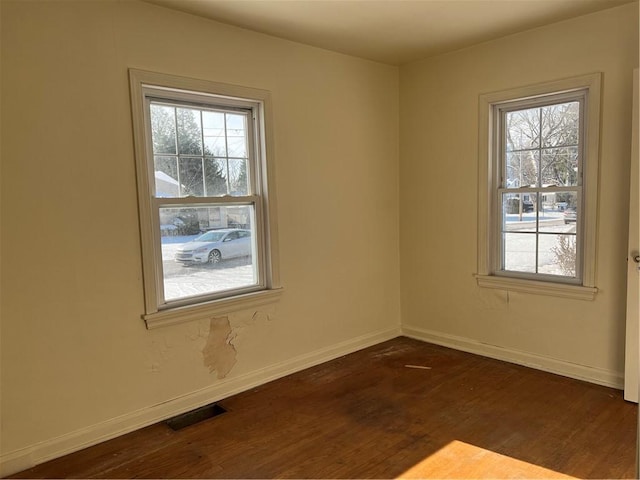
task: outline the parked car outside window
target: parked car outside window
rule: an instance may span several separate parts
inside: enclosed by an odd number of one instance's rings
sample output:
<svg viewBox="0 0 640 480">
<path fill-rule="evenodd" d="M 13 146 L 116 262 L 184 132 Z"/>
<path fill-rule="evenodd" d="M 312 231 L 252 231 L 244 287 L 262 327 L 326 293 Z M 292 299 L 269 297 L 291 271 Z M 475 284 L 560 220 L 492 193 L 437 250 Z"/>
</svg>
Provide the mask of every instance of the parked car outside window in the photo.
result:
<svg viewBox="0 0 640 480">
<path fill-rule="evenodd" d="M 191 241 L 186 243 L 176 251 L 175 260 L 186 265 L 197 263 L 209 263 L 214 264 L 219 262 L 224 259 L 248 256 L 252 254 L 251 232 L 249 230 L 231 229 L 210 231 L 203 234 Z"/>
<path fill-rule="evenodd" d="M 567 207 L 564 212 L 563 217 L 564 215 L 564 223 L 567 224 L 573 222 L 575 223 L 577 220 L 577 212 L 575 207 Z"/>
</svg>

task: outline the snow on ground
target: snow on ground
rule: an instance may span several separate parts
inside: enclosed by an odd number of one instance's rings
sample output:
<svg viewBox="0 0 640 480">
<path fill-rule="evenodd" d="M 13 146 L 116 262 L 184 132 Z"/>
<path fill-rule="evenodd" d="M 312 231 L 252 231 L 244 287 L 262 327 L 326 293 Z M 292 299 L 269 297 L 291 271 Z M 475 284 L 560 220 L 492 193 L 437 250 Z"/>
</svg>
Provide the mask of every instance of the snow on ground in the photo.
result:
<svg viewBox="0 0 640 480">
<path fill-rule="evenodd" d="M 165 299 L 174 300 L 190 296 L 207 294 L 254 285 L 257 281 L 254 277 L 254 268 L 250 257 L 245 257 L 221 261 L 219 264 L 198 264 L 190 266 L 185 266 L 175 260 L 175 254 L 179 247 L 197 236 L 186 236 L 182 237 L 162 237 L 162 251 Z"/>
</svg>

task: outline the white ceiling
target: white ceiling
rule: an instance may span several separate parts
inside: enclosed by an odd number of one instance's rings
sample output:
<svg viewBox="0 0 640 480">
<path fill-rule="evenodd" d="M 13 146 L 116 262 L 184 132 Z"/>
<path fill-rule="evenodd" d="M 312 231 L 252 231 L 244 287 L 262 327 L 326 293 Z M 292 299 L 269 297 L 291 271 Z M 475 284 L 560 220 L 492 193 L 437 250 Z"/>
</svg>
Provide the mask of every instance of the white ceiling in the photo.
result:
<svg viewBox="0 0 640 480">
<path fill-rule="evenodd" d="M 639 0 L 144 0 L 148 2 L 294 41 L 385 63 L 397 65 L 525 30 Z"/>
</svg>

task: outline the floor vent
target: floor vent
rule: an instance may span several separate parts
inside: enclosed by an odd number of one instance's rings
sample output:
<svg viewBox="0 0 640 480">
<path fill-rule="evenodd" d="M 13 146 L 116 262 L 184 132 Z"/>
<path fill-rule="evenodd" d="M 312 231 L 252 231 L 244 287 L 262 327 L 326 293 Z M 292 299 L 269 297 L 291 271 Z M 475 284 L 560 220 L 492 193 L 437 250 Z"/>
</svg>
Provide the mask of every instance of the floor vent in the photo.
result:
<svg viewBox="0 0 640 480">
<path fill-rule="evenodd" d="M 167 420 L 166 423 L 172 430 L 176 431 L 216 416 L 220 415 L 226 412 L 224 408 L 217 404 L 214 403 L 209 405 L 190 411 Z"/>
</svg>

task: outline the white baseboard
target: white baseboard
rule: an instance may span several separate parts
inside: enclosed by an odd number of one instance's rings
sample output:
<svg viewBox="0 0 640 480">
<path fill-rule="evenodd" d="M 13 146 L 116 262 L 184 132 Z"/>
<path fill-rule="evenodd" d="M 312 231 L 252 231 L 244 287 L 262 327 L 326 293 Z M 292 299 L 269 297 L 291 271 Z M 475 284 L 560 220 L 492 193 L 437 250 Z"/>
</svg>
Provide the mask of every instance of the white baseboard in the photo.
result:
<svg viewBox="0 0 640 480">
<path fill-rule="evenodd" d="M 402 331 L 397 327 L 368 334 L 333 345 L 238 377 L 221 381 L 208 387 L 165 402 L 142 409 L 78 430 L 0 456 L 0 476 L 7 476 L 45 462 L 153 424 L 191 410 L 228 397 L 285 376 L 400 336 Z"/>
<path fill-rule="evenodd" d="M 455 349 L 529 367 L 556 374 L 605 386 L 622 390 L 624 385 L 624 375 L 620 372 L 586 366 L 536 354 L 483 343 L 476 340 L 428 330 L 417 327 L 403 325 L 402 332 L 404 336 Z"/>
</svg>

